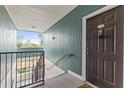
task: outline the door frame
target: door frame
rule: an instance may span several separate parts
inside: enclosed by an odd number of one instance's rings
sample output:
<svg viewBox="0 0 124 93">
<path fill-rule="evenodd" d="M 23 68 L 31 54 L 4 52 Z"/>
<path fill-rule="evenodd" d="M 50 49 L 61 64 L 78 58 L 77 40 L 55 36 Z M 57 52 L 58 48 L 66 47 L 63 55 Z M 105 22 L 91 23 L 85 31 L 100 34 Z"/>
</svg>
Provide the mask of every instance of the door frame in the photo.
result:
<svg viewBox="0 0 124 93">
<path fill-rule="evenodd" d="M 118 6 L 120 5 L 108 5 L 106 6 L 91 13 L 83 17 L 82 18 L 82 80 L 85 81 L 86 81 L 86 23 L 87 19 L 88 19 L 95 16 L 105 12 Z M 123 70 L 124 72 L 124 67 Z M 123 73 L 123 75 L 124 75 L 124 74 Z M 124 82 L 123 83 L 124 85 Z"/>
</svg>

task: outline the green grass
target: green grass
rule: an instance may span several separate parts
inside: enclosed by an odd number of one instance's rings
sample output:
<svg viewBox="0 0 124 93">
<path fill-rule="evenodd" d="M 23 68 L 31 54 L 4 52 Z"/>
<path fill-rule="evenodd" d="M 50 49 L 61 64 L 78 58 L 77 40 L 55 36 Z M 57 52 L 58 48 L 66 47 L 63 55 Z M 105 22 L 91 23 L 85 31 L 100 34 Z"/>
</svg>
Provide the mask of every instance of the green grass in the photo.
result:
<svg viewBox="0 0 124 93">
<path fill-rule="evenodd" d="M 17 69 L 17 72 L 20 74 L 25 73 L 29 71 L 29 68 L 19 68 L 21 69 Z"/>
</svg>

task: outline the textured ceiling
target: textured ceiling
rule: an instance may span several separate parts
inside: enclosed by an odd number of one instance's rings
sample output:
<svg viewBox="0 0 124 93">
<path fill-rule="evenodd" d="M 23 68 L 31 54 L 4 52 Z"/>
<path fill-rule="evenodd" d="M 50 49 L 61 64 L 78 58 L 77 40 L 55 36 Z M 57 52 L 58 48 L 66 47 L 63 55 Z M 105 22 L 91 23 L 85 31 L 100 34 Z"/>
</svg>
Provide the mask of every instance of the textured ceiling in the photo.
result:
<svg viewBox="0 0 124 93">
<path fill-rule="evenodd" d="M 5 7 L 13 21 L 17 28 L 17 29 L 22 30 L 27 30 L 32 31 L 43 32 L 45 31 L 58 21 L 71 11 L 76 7 L 78 6 L 75 5 L 12 5 L 8 6 L 5 6 Z"/>
</svg>

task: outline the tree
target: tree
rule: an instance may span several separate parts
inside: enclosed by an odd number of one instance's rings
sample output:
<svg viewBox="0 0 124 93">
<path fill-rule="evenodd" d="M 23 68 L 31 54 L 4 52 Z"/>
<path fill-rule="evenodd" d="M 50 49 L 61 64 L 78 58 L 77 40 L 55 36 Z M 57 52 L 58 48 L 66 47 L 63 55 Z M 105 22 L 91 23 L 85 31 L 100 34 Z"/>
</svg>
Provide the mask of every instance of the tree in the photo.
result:
<svg viewBox="0 0 124 93">
<path fill-rule="evenodd" d="M 43 49 L 43 41 L 44 37 L 43 39 L 43 34 L 41 33 L 39 33 L 40 43 L 40 44 Z"/>
<path fill-rule="evenodd" d="M 32 48 L 38 48 L 39 46 L 37 44 L 33 43 L 31 45 Z"/>
<path fill-rule="evenodd" d="M 17 47 L 19 48 L 23 46 L 23 36 L 18 35 L 17 38 Z"/>
</svg>

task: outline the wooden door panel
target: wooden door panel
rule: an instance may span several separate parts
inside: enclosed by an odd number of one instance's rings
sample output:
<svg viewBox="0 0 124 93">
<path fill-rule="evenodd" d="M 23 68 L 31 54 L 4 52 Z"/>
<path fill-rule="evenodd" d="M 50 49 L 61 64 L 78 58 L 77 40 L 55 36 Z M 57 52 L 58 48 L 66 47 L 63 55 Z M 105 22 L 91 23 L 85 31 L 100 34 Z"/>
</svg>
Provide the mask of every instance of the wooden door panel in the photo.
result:
<svg viewBox="0 0 124 93">
<path fill-rule="evenodd" d="M 116 9 L 113 9 L 110 11 L 105 12 L 103 16 L 103 19 L 104 23 L 116 22 L 117 18 L 117 15 L 116 10 L 118 9 L 114 8 Z"/>
<path fill-rule="evenodd" d="M 87 73 L 87 80 L 88 80 L 93 83 L 100 87 L 122 87 L 123 83 L 123 77 L 122 79 L 123 73 L 123 22 L 121 18 L 122 17 L 124 17 L 121 14 L 123 10 L 124 12 L 124 7 L 117 7 L 94 17 L 87 20 L 87 27 L 86 38 L 87 54 L 86 58 L 87 64 L 86 63 Z M 100 28 L 98 27 L 102 25 L 104 27 Z"/>
<path fill-rule="evenodd" d="M 92 77 L 93 77 L 97 78 L 99 74 L 98 75 L 99 67 L 99 59 L 94 57 L 92 57 L 91 62 L 91 69 Z"/>
<path fill-rule="evenodd" d="M 115 85 L 115 61 L 105 61 L 105 59 L 103 64 L 104 66 L 104 73 L 103 71 L 104 75 L 103 80 L 107 83 L 109 83 L 111 85 Z"/>
<path fill-rule="evenodd" d="M 92 31 L 91 34 L 91 48 L 94 52 L 98 52 L 99 50 L 99 45 L 98 32 L 96 31 Z"/>
<path fill-rule="evenodd" d="M 104 33 L 105 37 L 104 42 L 104 53 L 115 53 L 116 45 L 115 46 L 116 42 L 116 26 L 112 26 L 114 27 L 109 27 L 104 29 Z"/>
</svg>

